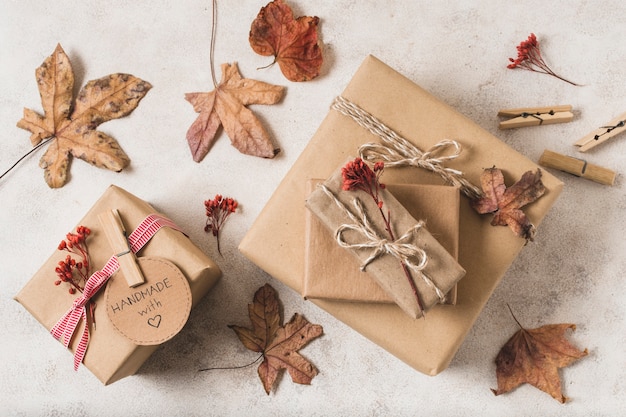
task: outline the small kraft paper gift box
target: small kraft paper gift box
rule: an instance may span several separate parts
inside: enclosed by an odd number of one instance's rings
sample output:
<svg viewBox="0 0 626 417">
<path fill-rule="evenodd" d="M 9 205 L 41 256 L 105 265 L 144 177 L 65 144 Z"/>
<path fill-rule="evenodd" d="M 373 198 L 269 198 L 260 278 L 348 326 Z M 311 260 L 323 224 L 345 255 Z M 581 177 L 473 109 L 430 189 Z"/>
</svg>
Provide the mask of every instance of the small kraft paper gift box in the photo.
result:
<svg viewBox="0 0 626 417">
<path fill-rule="evenodd" d="M 53 286 L 58 277 L 55 270 L 68 254 L 65 250 L 57 249 L 19 293 L 15 297 L 42 325 L 74 353 L 74 368 L 83 364 L 105 385 L 135 373 L 160 344 L 174 337 L 186 323 L 190 310 L 201 300 L 222 275 L 217 265 L 189 240 L 171 220 L 155 211 L 151 205 L 119 187 L 111 185 L 78 224 L 91 230 L 86 240 L 92 274 L 81 291 L 68 291 L 67 281 Z"/>
<path fill-rule="evenodd" d="M 446 295 L 465 274 L 465 270 L 457 263 L 455 258 L 436 240 L 427 228 L 423 219 L 416 220 L 384 185 L 379 186 L 377 179 L 373 187 L 369 177 L 374 173 L 362 160 L 350 161 L 324 182 L 318 184 L 313 192 L 307 196 L 306 206 L 327 228 L 325 236 L 344 252 L 334 260 L 326 257 L 329 253 L 321 249 L 318 238 L 312 241 L 309 233 L 305 263 L 305 271 L 322 264 L 330 269 L 324 274 L 326 287 L 362 288 L 364 276 L 349 280 L 358 271 L 369 271 L 370 278 L 407 314 L 414 319 L 420 317 L 435 304 L 444 302 Z M 343 174 L 348 164 L 356 174 L 370 172 L 366 179 L 363 175 L 357 175 L 361 181 L 366 180 L 365 188 L 360 190 L 345 190 Z M 449 219 L 458 226 L 458 198 L 451 208 L 445 207 L 442 212 L 449 210 L 457 213 L 457 221 Z M 324 279 L 313 271 L 313 276 L 305 276 L 305 292 L 308 285 L 308 279 Z M 340 274 L 341 265 L 348 266 L 348 275 Z M 357 268 L 346 255 L 350 255 L 359 261 Z M 311 265 L 314 255 L 324 256 Z M 441 187 L 453 189 L 458 197 L 458 191 L 452 187 Z"/>
<path fill-rule="evenodd" d="M 393 298 L 384 290 L 376 282 L 367 271 L 361 271 L 359 262 L 347 254 L 344 248 L 340 247 L 327 227 L 308 209 L 305 213 L 305 272 L 302 296 L 306 298 L 316 298 L 357 302 L 394 303 Z M 456 260 L 458 259 L 459 213 L 460 203 L 460 195 L 458 187 L 414 184 L 386 184 L 386 188 L 408 212 L 416 220 L 424 221 L 424 226 L 449 254 Z M 456 285 L 447 293 L 443 303 L 451 305 L 456 304 Z M 307 183 L 306 195 L 310 196 L 323 180 L 312 180 Z"/>
<path fill-rule="evenodd" d="M 427 164 L 436 159 L 443 161 L 448 173 L 462 172 L 468 184 L 479 184 L 483 169 L 495 166 L 502 169 L 507 185 L 515 182 L 527 171 L 540 169 L 537 165 L 464 116 L 373 56 L 369 56 L 363 62 L 312 138 L 276 190 L 240 244 L 239 250 L 260 268 L 301 294 L 304 286 L 305 264 L 306 183 L 311 179 L 328 178 L 341 163 L 358 152 L 362 144 L 382 144 L 380 136 L 362 126 L 360 117 L 353 117 L 336 103 L 350 103 L 372 115 L 408 143 L 424 151 L 418 161 Z M 491 216 L 478 215 L 470 206 L 468 197 L 463 196 L 460 207 L 459 263 L 467 272 L 457 285 L 457 303 L 453 306 L 436 306 L 422 319 L 411 319 L 396 305 L 380 303 L 360 303 L 323 299 L 310 299 L 314 303 L 422 373 L 436 375 L 447 367 L 500 280 L 526 243 L 525 239 L 515 236 L 508 227 L 491 226 Z M 562 191 L 563 183 L 544 170 L 542 179 L 546 190 L 542 198 L 523 208 L 531 222 L 538 227 Z M 414 167 L 395 167 L 385 164 L 386 183 L 445 185 L 441 174 Z M 465 190 L 472 188 L 462 183 Z M 542 239 L 539 230 L 536 239 Z"/>
</svg>

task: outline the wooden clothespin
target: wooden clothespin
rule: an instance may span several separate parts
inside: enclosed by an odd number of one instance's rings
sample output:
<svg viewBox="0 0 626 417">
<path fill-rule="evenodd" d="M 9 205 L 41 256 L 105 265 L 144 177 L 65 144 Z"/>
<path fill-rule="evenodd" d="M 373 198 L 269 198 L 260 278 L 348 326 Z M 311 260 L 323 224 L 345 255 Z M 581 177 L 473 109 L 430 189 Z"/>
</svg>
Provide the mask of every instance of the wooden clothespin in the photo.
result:
<svg viewBox="0 0 626 417">
<path fill-rule="evenodd" d="M 578 152 L 584 152 L 596 146 L 625 131 L 626 131 L 626 113 L 624 113 L 613 119 L 605 126 L 598 128 L 582 138 L 574 144 L 574 145 L 579 147 Z"/>
<path fill-rule="evenodd" d="M 513 117 L 512 119 L 500 122 L 499 129 L 508 129 L 522 127 L 543 125 L 570 122 L 573 118 L 572 105 L 558 105 L 547 107 L 532 107 L 500 110 L 497 116 L 504 117 Z"/>
<path fill-rule="evenodd" d="M 99 220 L 114 254 L 118 259 L 119 264 L 129 287 L 135 287 L 144 283 L 145 279 L 141 270 L 137 262 L 137 258 L 131 249 L 123 223 L 117 209 L 102 212 L 98 216 Z"/>
<path fill-rule="evenodd" d="M 549 150 L 545 150 L 539 160 L 539 164 L 546 167 L 556 169 L 606 185 L 613 185 L 615 180 L 616 174 L 614 171 L 589 163 L 581 159 L 563 155 Z"/>
</svg>

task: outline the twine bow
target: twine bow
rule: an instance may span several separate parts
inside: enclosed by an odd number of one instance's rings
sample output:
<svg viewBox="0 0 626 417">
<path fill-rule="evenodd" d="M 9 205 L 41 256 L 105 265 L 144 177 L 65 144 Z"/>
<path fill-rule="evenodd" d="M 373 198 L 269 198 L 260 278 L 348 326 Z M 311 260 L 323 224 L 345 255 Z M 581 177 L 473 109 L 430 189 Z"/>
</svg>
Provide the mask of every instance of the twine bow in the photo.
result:
<svg viewBox="0 0 626 417">
<path fill-rule="evenodd" d="M 460 187 L 461 191 L 472 200 L 481 197 L 481 190 L 465 178 L 462 171 L 444 166 L 444 163 L 455 159 L 461 155 L 461 146 L 457 141 L 446 139 L 439 142 L 424 152 L 420 149 L 399 135 L 372 115 L 344 97 L 337 96 L 330 107 L 351 118 L 358 124 L 380 138 L 384 144 L 370 143 L 362 145 L 359 150 L 360 157 L 368 161 L 378 160 L 384 161 L 386 166 L 413 166 L 429 170 L 439 175 L 448 183 Z"/>
<path fill-rule="evenodd" d="M 351 223 L 342 224 L 335 230 L 335 239 L 341 247 L 349 249 L 374 249 L 369 257 L 361 264 L 360 268 L 363 272 L 369 264 L 381 256 L 387 254 L 396 258 L 402 262 L 410 269 L 418 274 L 430 288 L 432 288 L 441 300 L 445 300 L 445 295 L 423 271 L 428 263 L 428 256 L 425 250 L 413 244 L 409 243 L 414 233 L 416 233 L 424 226 L 424 222 L 420 221 L 403 234 L 400 238 L 393 241 L 381 237 L 373 227 L 366 213 L 362 203 L 358 198 L 352 199 L 356 215 L 351 212 L 325 185 L 321 184 L 321 188 L 325 193 L 340 209 L 346 215 L 350 218 Z M 363 242 L 349 243 L 344 238 L 344 232 L 352 230 L 366 238 Z"/>
<path fill-rule="evenodd" d="M 90 301 L 107 282 L 110 277 L 119 269 L 118 257 L 114 254 L 107 262 L 103 268 L 90 276 L 86 283 L 82 294 L 75 300 L 70 308 L 55 325 L 51 330 L 52 336 L 59 341 L 63 340 L 63 344 L 67 348 L 82 318 L 85 324 L 81 337 L 74 354 L 74 369 L 77 370 L 84 358 L 89 342 L 89 324 L 87 320 L 87 307 Z M 176 230 L 181 231 L 171 220 L 156 214 L 151 214 L 144 219 L 128 238 L 129 244 L 133 253 L 137 253 L 156 233 L 161 227 L 169 227 Z"/>
</svg>

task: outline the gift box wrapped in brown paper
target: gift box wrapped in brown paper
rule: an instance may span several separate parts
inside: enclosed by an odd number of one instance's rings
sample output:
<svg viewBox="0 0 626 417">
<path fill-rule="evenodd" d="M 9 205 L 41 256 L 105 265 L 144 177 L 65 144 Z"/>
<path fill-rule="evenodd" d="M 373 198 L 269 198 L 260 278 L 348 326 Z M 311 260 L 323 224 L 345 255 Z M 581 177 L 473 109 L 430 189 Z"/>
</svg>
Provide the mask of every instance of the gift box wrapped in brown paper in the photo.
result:
<svg viewBox="0 0 626 417">
<path fill-rule="evenodd" d="M 377 284 L 367 271 L 361 271 L 359 262 L 346 254 L 345 250 L 339 246 L 327 228 L 311 211 L 307 209 L 305 222 L 306 226 L 305 243 L 305 275 L 302 295 L 306 298 L 317 298 L 358 302 L 394 303 L 393 298 Z M 425 222 L 425 227 L 440 244 L 454 259 L 458 259 L 458 246 L 460 195 L 457 187 L 413 184 L 386 184 L 386 188 L 410 214 L 414 218 Z M 445 304 L 456 304 L 456 285 L 446 295 Z M 307 185 L 307 195 L 314 191 L 321 180 L 310 180 Z"/>
<path fill-rule="evenodd" d="M 379 303 L 360 303 L 315 299 L 310 300 L 420 372 L 434 376 L 448 366 L 493 291 L 526 242 L 513 234 L 508 227 L 492 227 L 490 216 L 478 216 L 464 196 L 460 210 L 459 263 L 467 272 L 458 285 L 457 305 L 450 308 L 433 308 L 424 319 L 412 320 L 397 306 Z M 485 130 L 376 58 L 368 56 L 341 95 L 368 112 L 413 144 L 425 151 L 446 138 L 457 141 L 464 149 L 459 157 L 446 163 L 452 168 L 461 170 L 469 181 L 476 185 L 484 168 L 495 166 L 503 170 L 507 184 L 514 182 L 526 171 L 539 169 L 537 165 L 505 144 Z M 329 177 L 339 164 L 355 153 L 365 143 L 380 142 L 379 138 L 340 112 L 331 109 L 312 139 L 282 181 L 240 244 L 240 251 L 269 274 L 302 294 L 304 281 L 305 213 L 306 184 L 309 179 Z M 540 199 L 523 209 L 537 227 L 553 205 L 562 190 L 562 182 L 545 171 L 542 178 L 547 191 Z M 386 182 L 412 184 L 443 184 L 441 176 L 422 169 L 406 167 L 385 169 Z M 541 239 L 540 231 L 536 238 Z"/>
<path fill-rule="evenodd" d="M 390 253 L 379 253 L 365 268 L 371 277 L 393 300 L 406 314 L 413 318 L 419 318 L 435 304 L 445 300 L 445 296 L 465 274 L 465 270 L 457 263 L 455 258 L 435 239 L 426 227 L 423 219 L 416 220 L 386 187 L 377 191 L 378 197 L 383 204 L 381 213 L 375 201 L 363 191 L 343 191 L 342 170 L 338 169 L 331 177 L 321 184 L 307 197 L 306 207 L 317 216 L 327 228 L 326 236 L 335 240 L 334 244 L 360 262 L 357 267 L 344 256 L 337 259 L 335 264 L 352 266 L 351 276 L 371 257 L 374 250 L 370 245 L 379 243 L 379 239 L 392 242 L 386 231 L 386 226 L 380 214 L 387 212 L 394 238 L 406 248 L 411 248 L 406 265 L 416 265 L 423 262 L 422 268 L 403 268 L 398 258 Z M 364 276 L 351 282 L 346 281 L 347 276 L 333 274 L 326 286 L 360 287 Z M 333 237 L 337 229 L 347 224 L 350 228 L 341 233 L 342 241 L 346 243 L 367 244 L 369 248 L 342 248 Z M 308 241 L 309 259 L 312 251 L 323 248 L 317 243 Z M 367 221 L 355 212 L 354 201 L 359 202 Z M 331 259 L 326 258 L 322 263 L 339 273 Z M 372 232 L 357 231 L 366 224 Z M 458 199 L 456 207 L 452 206 L 451 211 L 458 213 Z M 415 286 L 415 294 L 408 280 L 411 279 Z M 378 242 L 366 242 L 372 237 Z M 365 237 L 371 232 L 374 236 Z M 349 213 L 356 216 L 352 219 Z M 307 284 L 305 274 L 305 289 Z"/>
<path fill-rule="evenodd" d="M 127 376 L 134 374 L 150 355 L 158 348 L 158 344 L 152 345 L 137 345 L 118 331 L 107 315 L 103 288 L 91 299 L 95 302 L 94 317 L 96 328 L 91 330 L 90 338 L 83 363 L 93 374 L 105 384 L 109 384 Z M 169 227 L 162 227 L 137 255 L 171 262 L 179 269 L 187 280 L 191 291 L 191 306 L 196 305 L 222 275 L 217 265 L 209 258 L 182 233 Z M 78 224 L 89 227 L 92 231 L 87 241 L 93 271 L 100 269 L 112 255 L 110 246 L 99 223 L 98 215 L 108 210 L 118 210 L 127 230 L 132 231 L 149 215 L 156 213 L 153 207 L 144 201 L 116 186 L 110 186 L 101 197 Z M 66 253 L 56 250 L 15 298 L 48 330 L 52 329 L 60 318 L 68 311 L 77 295 L 68 294 L 67 287 L 57 287 L 53 285 L 56 279 L 55 268 L 60 260 L 65 258 Z M 81 335 L 75 335 L 69 347 L 71 351 L 75 351 Z M 72 367 L 72 357 L 68 356 L 67 366 Z"/>
</svg>

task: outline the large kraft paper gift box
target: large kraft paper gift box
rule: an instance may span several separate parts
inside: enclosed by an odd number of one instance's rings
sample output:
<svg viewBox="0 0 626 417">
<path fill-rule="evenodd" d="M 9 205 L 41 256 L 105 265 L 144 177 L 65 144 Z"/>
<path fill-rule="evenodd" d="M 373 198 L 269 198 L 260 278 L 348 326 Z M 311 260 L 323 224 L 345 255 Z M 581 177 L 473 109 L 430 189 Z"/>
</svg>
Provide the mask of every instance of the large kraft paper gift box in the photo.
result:
<svg viewBox="0 0 626 417">
<path fill-rule="evenodd" d="M 459 263 L 467 272 L 458 285 L 456 306 L 434 306 L 423 319 L 412 320 L 395 305 L 375 303 L 360 303 L 315 299 L 311 301 L 422 373 L 436 375 L 448 366 L 493 291 L 526 242 L 513 234 L 509 228 L 491 225 L 491 216 L 478 214 L 472 210 L 466 197 L 462 197 L 460 212 L 459 249 Z M 456 140 L 463 148 L 461 155 L 445 165 L 464 172 L 466 178 L 474 184 L 479 184 L 483 169 L 495 166 L 503 170 L 507 186 L 517 181 L 525 171 L 538 169 L 537 165 L 373 56 L 368 56 L 341 95 L 374 116 L 423 151 L 445 139 Z M 381 141 L 349 117 L 331 109 L 312 139 L 278 187 L 239 246 L 241 252 L 261 268 L 299 293 L 303 291 L 305 234 L 305 189 L 308 179 L 327 178 L 345 160 L 356 153 L 361 144 Z M 543 182 L 547 190 L 541 198 L 524 208 L 532 223 L 538 226 L 561 192 L 563 184 L 547 172 L 543 172 Z M 441 177 L 429 171 L 412 167 L 385 168 L 386 183 L 443 184 Z M 540 231 L 536 238 L 541 239 Z"/>
<path fill-rule="evenodd" d="M 96 326 L 90 328 L 90 338 L 83 363 L 93 374 L 105 384 L 109 384 L 134 373 L 160 345 L 137 345 L 119 332 L 110 321 L 106 311 L 105 288 L 102 288 L 92 299 L 95 303 L 94 317 Z M 147 257 L 169 261 L 179 269 L 187 280 L 191 291 L 191 306 L 195 306 L 217 281 L 221 275 L 219 267 L 197 247 L 182 232 L 163 226 L 137 254 L 138 258 Z M 149 204 L 117 186 L 111 185 L 78 224 L 90 227 L 91 233 L 87 239 L 88 250 L 92 265 L 92 273 L 102 268 L 112 255 L 111 248 L 99 223 L 98 215 L 108 210 L 117 209 L 128 233 L 132 232 L 147 216 L 156 213 L 155 209 Z M 53 286 L 56 279 L 55 268 L 60 260 L 65 258 L 66 252 L 56 250 L 53 254 L 19 293 L 15 297 L 49 332 L 71 306 L 78 294 L 70 295 L 66 286 Z M 74 353 L 84 326 L 82 319 L 69 347 Z M 117 272 L 109 280 L 108 285 L 119 276 Z M 72 357 L 68 356 L 67 366 L 72 367 Z"/>
</svg>

